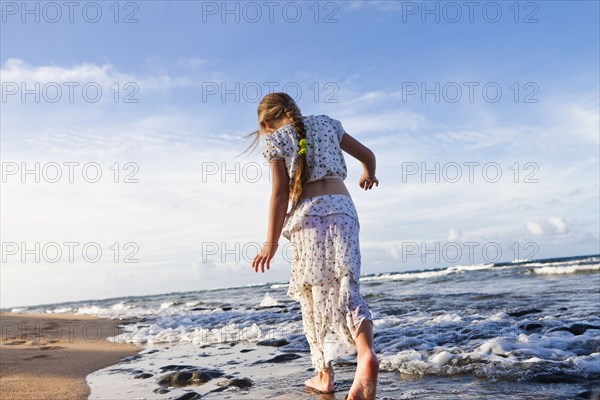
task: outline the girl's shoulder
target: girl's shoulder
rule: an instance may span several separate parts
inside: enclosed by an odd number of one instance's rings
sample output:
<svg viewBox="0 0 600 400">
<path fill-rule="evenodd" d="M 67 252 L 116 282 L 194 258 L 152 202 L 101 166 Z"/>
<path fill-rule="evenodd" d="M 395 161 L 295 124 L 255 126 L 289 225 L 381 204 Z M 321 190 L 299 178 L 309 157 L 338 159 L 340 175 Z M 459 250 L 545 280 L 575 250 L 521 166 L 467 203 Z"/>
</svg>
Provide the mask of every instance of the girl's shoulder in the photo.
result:
<svg viewBox="0 0 600 400">
<path fill-rule="evenodd" d="M 305 121 L 307 119 L 311 121 L 314 121 L 318 123 L 324 123 L 322 122 L 328 123 L 334 120 L 329 116 L 325 114 L 320 114 L 318 115 L 312 115 L 304 116 Z"/>
<path fill-rule="evenodd" d="M 332 126 L 336 128 L 339 123 L 340 122 L 325 114 L 314 115 L 303 115 L 303 122 L 308 125 L 314 129 L 315 128 L 318 130 L 325 128 L 326 129 Z M 295 137 L 295 132 L 294 128 L 292 124 L 285 124 L 279 128 L 270 135 L 274 139 L 278 141 L 286 141 L 292 137 Z"/>
</svg>

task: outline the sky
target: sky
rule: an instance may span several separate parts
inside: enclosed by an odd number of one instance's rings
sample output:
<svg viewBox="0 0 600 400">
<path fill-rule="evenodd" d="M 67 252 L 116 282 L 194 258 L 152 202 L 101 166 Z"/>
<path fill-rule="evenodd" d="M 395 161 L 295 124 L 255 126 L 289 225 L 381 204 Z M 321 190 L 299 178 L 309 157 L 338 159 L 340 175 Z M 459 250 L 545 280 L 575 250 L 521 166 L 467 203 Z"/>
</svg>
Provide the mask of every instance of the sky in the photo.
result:
<svg viewBox="0 0 600 400">
<path fill-rule="evenodd" d="M 376 153 L 379 187 L 366 192 L 357 187 L 362 165 L 346 153 L 348 187 L 359 214 L 363 274 L 402 271 L 600 253 L 599 1 L 474 2 L 402 1 L 287 2 L 239 1 L 1 2 L 0 49 L 2 177 L 0 195 L 2 259 L 0 270 L 0 307 L 6 307 L 283 282 L 289 280 L 291 248 L 283 237 L 271 270 L 257 274 L 249 266 L 266 236 L 270 187 L 269 170 L 259 149 L 239 157 L 250 142 L 241 138 L 257 128 L 256 109 L 261 97 L 273 91 L 287 91 L 305 114 L 326 114 L 341 121 L 346 131 Z"/>
</svg>

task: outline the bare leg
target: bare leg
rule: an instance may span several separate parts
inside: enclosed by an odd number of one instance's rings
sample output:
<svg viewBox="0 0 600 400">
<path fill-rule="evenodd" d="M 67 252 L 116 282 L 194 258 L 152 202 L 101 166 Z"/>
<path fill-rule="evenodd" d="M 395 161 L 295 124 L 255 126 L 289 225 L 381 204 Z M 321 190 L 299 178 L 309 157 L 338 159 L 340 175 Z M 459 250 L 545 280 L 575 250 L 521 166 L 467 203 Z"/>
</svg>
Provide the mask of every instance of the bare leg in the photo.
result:
<svg viewBox="0 0 600 400">
<path fill-rule="evenodd" d="M 334 391 L 334 372 L 330 361 L 327 368 L 319 372 L 316 376 L 305 381 L 305 385 L 313 389 L 323 393 L 330 393 Z"/>
<path fill-rule="evenodd" d="M 359 327 L 358 334 L 355 340 L 357 347 L 357 368 L 353 384 L 348 395 L 348 400 L 375 400 L 377 380 L 379 367 L 379 363 L 373 348 L 373 327 L 372 322 L 368 320 L 364 320 Z"/>
</svg>

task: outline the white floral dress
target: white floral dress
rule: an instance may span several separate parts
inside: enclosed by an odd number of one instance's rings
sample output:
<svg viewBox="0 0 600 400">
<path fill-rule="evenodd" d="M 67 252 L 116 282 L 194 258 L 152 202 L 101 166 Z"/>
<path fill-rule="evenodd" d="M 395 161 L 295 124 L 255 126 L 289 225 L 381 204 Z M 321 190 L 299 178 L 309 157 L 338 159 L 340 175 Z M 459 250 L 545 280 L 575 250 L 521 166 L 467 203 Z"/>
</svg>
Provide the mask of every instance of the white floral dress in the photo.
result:
<svg viewBox="0 0 600 400">
<path fill-rule="evenodd" d="M 328 363 L 336 358 L 354 353 L 356 349 L 354 341 L 360 324 L 366 319 L 372 320 L 368 305 L 361 296 L 359 282 L 361 263 L 359 240 L 360 224 L 355 206 L 350 196 L 335 194 L 305 198 L 285 220 L 282 235 L 292 242 L 292 272 L 287 295 L 301 303 L 304 330 L 310 347 L 313 366 L 318 371 L 325 369 Z M 303 117 L 306 133 L 309 174 L 308 182 L 324 179 L 346 179 L 347 170 L 343 154 L 339 144 L 345 132 L 340 122 L 325 115 Z M 284 159 L 290 179 L 294 176 L 298 159 L 298 141 L 293 126 L 288 124 L 266 137 L 263 154 L 267 160 Z"/>
</svg>

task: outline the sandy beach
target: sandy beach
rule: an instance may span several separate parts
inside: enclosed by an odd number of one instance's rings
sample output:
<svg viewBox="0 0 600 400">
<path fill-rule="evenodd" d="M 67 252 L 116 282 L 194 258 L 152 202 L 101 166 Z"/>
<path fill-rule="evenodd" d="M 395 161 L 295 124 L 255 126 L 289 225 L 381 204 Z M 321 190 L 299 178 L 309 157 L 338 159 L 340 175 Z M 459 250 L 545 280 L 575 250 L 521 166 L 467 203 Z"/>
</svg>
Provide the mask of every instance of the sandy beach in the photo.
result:
<svg viewBox="0 0 600 400">
<path fill-rule="evenodd" d="M 114 343 L 106 340 L 107 337 L 114 336 L 120 332 L 118 325 L 122 320 L 104 319 L 81 315 L 28 314 L 0 313 L 1 336 L 0 345 L 0 397 L 4 400 L 42 400 L 80 400 L 89 398 L 90 389 L 86 382 L 86 376 L 95 371 L 117 363 L 123 358 L 137 353 L 141 348 L 133 344 Z"/>
</svg>

